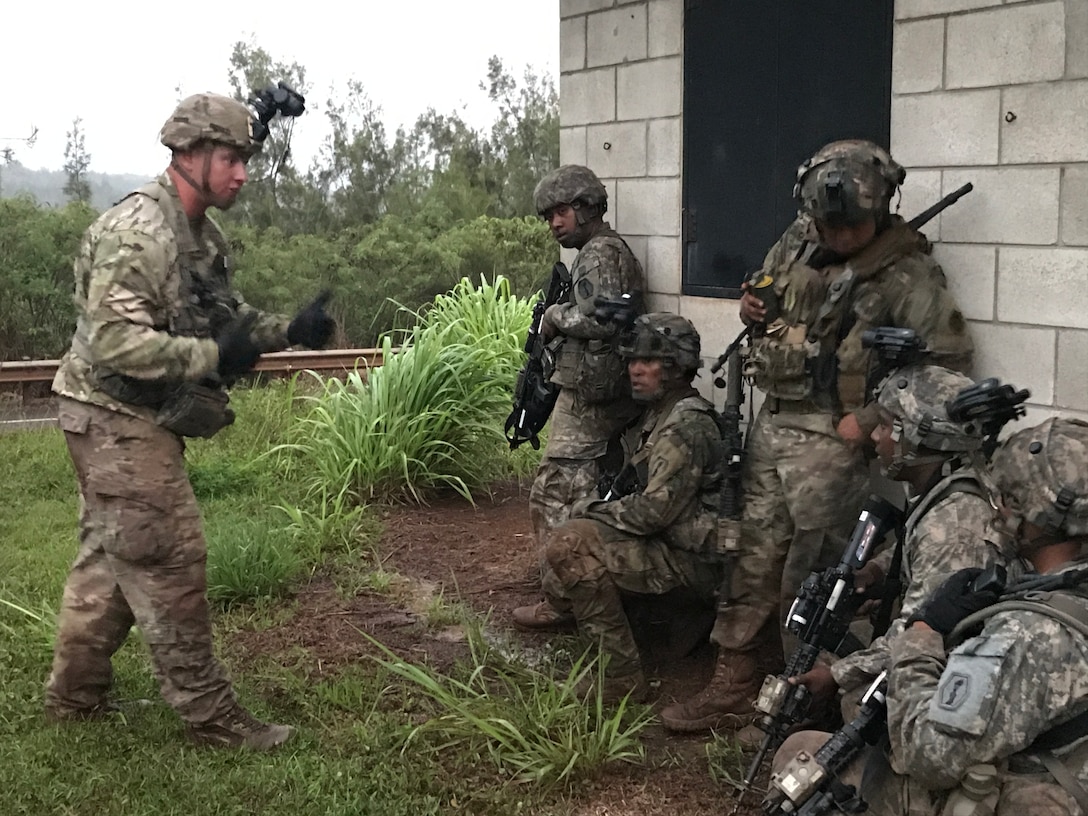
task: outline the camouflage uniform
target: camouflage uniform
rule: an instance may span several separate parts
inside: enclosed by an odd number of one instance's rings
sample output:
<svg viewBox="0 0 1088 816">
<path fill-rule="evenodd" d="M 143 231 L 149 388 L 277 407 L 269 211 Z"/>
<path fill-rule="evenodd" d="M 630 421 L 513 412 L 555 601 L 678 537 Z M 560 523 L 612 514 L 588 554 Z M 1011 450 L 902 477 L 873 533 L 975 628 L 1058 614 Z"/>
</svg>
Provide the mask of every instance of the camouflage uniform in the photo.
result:
<svg viewBox="0 0 1088 816">
<path fill-rule="evenodd" d="M 937 804 L 957 785 L 971 766 L 984 763 L 997 765 L 1001 785 L 997 814 L 1082 814 L 1082 810 L 1058 776 L 1052 776 L 1044 754 L 1059 758 L 1061 767 L 1080 783 L 1082 800 L 1088 798 L 1088 745 L 1083 728 L 1055 739 L 1051 752 L 1041 751 L 1037 739 L 1088 710 L 1088 593 L 1082 581 L 1071 589 L 1029 593 L 991 607 L 980 634 L 947 650 L 941 633 L 920 627 L 907 629 L 892 643 L 888 701 L 888 723 L 892 768 L 916 788 L 926 785 Z M 1082 549 L 1088 537 L 1088 422 L 1051 419 L 1012 435 L 995 455 L 991 471 L 1021 553 L 1039 565 Z M 1050 570 L 1056 575 L 1085 567 L 1083 556 Z M 886 812 L 905 812 L 901 802 Z M 1028 521 L 1039 534 L 1024 527 Z"/>
<path fill-rule="evenodd" d="M 1025 751 L 1040 734 L 1088 709 L 1088 639 L 1044 614 L 1017 611 L 998 613 L 988 620 L 981 634 L 946 654 L 940 633 L 908 629 L 892 643 L 889 688 L 889 730 L 894 771 L 924 783 L 938 805 L 972 764 L 996 762 L 1005 766 L 999 814 L 1077 814 L 1081 811 L 1063 790 L 1055 788 L 1042 764 Z M 1068 759 L 1080 784 L 1088 786 L 1088 755 L 1082 742 L 1057 754 Z M 1088 609 L 1088 597 L 1077 597 L 1076 602 Z M 1050 801 L 1044 808 L 1041 796 Z"/>
<path fill-rule="evenodd" d="M 821 322 L 818 316 L 831 282 L 844 270 L 838 264 L 814 269 L 803 262 L 817 249 L 810 232 L 798 261 L 780 261 L 796 253 L 796 237 L 813 228 L 808 218 L 801 218 L 770 252 L 763 270 L 773 275 L 782 307 L 782 321 L 769 327 L 765 336 L 755 341 L 745 371 L 767 396 L 747 439 L 745 517 L 747 538 L 733 582 L 734 603 L 718 626 L 719 644 L 737 650 L 746 648 L 769 615 L 789 602 L 808 572 L 837 561 L 859 513 L 867 482 L 867 466 L 861 451 L 851 448 L 837 433 L 836 424 L 844 413 L 855 412 L 865 433 L 875 427 L 875 405 L 862 410 L 865 378 L 870 366 L 869 351 L 861 347 L 861 332 L 879 326 L 913 328 L 950 368 L 965 368 L 970 362 L 972 346 L 963 317 L 946 288 L 943 272 L 929 256 L 926 241 L 897 218 L 875 241 L 849 262 L 860 282 L 854 284 L 854 325 L 835 351 L 839 371 L 838 392 L 813 392 L 814 383 L 804 372 L 804 361 L 813 349 L 805 328 Z M 792 356 L 800 361 L 799 376 L 785 367 Z M 826 336 L 820 344 L 834 342 Z"/>
<path fill-rule="evenodd" d="M 601 461 L 608 451 L 609 443 L 638 416 L 640 409 L 631 398 L 624 361 L 615 352 L 620 329 L 614 322 L 601 323 L 594 318 L 596 298 L 618 299 L 623 294 L 631 295 L 634 303 L 641 304 L 644 282 L 642 266 L 621 237 L 606 222 L 590 221 L 581 227 L 591 234 L 580 249 L 571 269 L 572 285 L 569 303 L 550 306 L 544 320 L 559 335 L 548 346 L 558 354 L 551 381 L 562 387 L 551 417 L 546 449 L 530 493 L 530 514 L 536 540 L 543 544 L 551 530 L 567 519 L 574 501 L 593 495 L 597 489 Z M 577 187 L 566 182 L 571 173 L 588 177 L 590 184 L 599 188 L 601 206 L 606 200 L 603 186 L 587 168 L 565 165 L 543 180 L 537 190 L 538 209 L 543 212 L 553 200 L 570 202 L 580 193 Z M 541 196 L 554 185 L 557 189 L 548 199 Z"/>
<path fill-rule="evenodd" d="M 611 501 L 586 499 L 575 506 L 571 520 L 556 528 L 547 541 L 543 587 L 554 608 L 572 608 L 582 632 L 601 641 L 603 651 L 611 657 L 609 673 L 624 676 L 640 669 L 639 654 L 620 599 L 620 592 L 663 594 L 678 587 L 687 587 L 696 597 L 711 600 L 720 580 L 720 564 L 714 545 L 722 468 L 720 438 L 713 407 L 690 386 L 674 391 L 648 413 L 642 425 L 632 462 L 645 480 L 642 491 Z"/>
<path fill-rule="evenodd" d="M 883 637 L 878 638 L 865 648 L 831 664 L 831 672 L 840 689 L 847 693 L 844 720 L 853 717 L 851 691 L 863 692 L 881 671 L 888 667 L 891 642 L 903 631 L 910 616 L 919 609 L 923 601 L 953 573 L 968 567 L 986 567 L 996 563 L 1006 566 L 1011 577 L 1016 578 L 1024 571 L 1011 540 L 991 529 L 995 511 L 987 495 L 987 488 L 971 468 L 965 468 L 941 480 L 925 495 L 915 499 L 906 523 L 906 531 L 903 547 L 902 584 L 905 588 L 899 614 Z"/>
<path fill-rule="evenodd" d="M 579 500 L 571 510 L 571 519 L 554 529 L 546 543 L 543 585 L 547 602 L 514 610 L 515 622 L 528 627 L 548 626 L 556 615 L 537 616 L 541 607 L 571 615 L 584 633 L 598 640 L 609 659 L 607 674 L 618 694 L 644 687 L 638 648 L 621 600 L 621 592 L 660 596 L 682 587 L 691 600 L 708 603 L 721 580 L 720 559 L 714 551 L 723 467 L 721 438 L 715 410 L 690 384 L 700 364 L 699 334 L 689 320 L 669 312 L 641 315 L 619 345 L 618 352 L 629 359 L 633 393 L 649 407 L 638 429 L 629 431 L 635 449 L 622 474 L 634 474 L 616 481 L 624 486 L 616 498 Z"/>
<path fill-rule="evenodd" d="M 52 669 L 46 688 L 46 711 L 59 720 L 103 710 L 112 682 L 111 658 L 135 623 L 148 645 L 162 695 L 187 723 L 205 736 L 222 727 L 231 739 L 260 736 L 248 745 L 267 748 L 283 741 L 290 729 L 257 723 L 236 703 L 228 674 L 213 652 L 205 573 L 206 549 L 199 511 L 185 468 L 183 438 L 162 425 L 159 412 L 183 384 L 201 382 L 216 391 L 221 360 L 215 333 L 239 315 L 252 315 L 251 333 L 256 345 L 266 352 L 287 347 L 288 318 L 263 314 L 246 305 L 232 290 L 224 236 L 208 217 L 188 218 L 170 175 L 164 174 L 100 216 L 86 232 L 74 269 L 77 328 L 54 381 L 59 416 L 76 472 L 81 497 L 80 548 L 64 589 Z M 199 95 L 178 107 L 210 99 L 238 116 L 247 116 L 243 105 L 212 95 Z M 164 127 L 163 143 L 176 148 Z M 230 144 L 225 133 L 215 140 Z M 214 741 L 226 744 L 223 732 Z"/>
<path fill-rule="evenodd" d="M 772 280 L 779 311 L 754 337 L 743 373 L 765 394 L 763 405 L 747 436 L 744 469 L 745 498 L 741 547 L 731 578 L 731 603 L 721 608 L 711 637 L 721 648 L 712 683 L 693 699 L 662 710 L 662 720 L 670 730 L 693 731 L 713 727 L 722 715 L 748 713 L 756 691 L 755 638 L 772 615 L 786 611 L 801 583 L 811 571 L 835 564 L 840 557 L 865 499 L 868 471 L 863 452 L 841 439 L 836 426 L 845 414 L 854 413 L 865 436 L 878 424 L 875 406 L 864 406 L 871 359 L 861 342 L 863 331 L 883 325 L 914 329 L 944 366 L 967 368 L 973 351 L 965 320 L 947 289 L 943 271 L 930 256 L 928 240 L 886 210 L 890 196 L 906 174 L 883 149 L 870 143 L 850 141 L 830 144 L 801 166 L 795 194 L 804 210 L 767 254 L 757 281 Z M 821 244 L 814 217 L 831 205 L 812 192 L 813 180 L 840 184 L 839 204 L 846 203 L 847 216 L 871 215 L 880 231 L 872 241 L 846 261 L 832 257 Z M 791 652 L 796 639 L 782 628 L 784 651 Z"/>
<path fill-rule="evenodd" d="M 904 628 L 888 645 L 888 727 L 890 755 L 872 748 L 848 771 L 855 782 L 859 779 L 869 813 L 891 816 L 937 816 L 972 765 L 989 764 L 997 767 L 1000 792 L 995 811 L 1001 816 L 1082 814 L 1073 796 L 1050 775 L 1037 739 L 1088 710 L 1088 599 L 1082 582 L 1073 589 L 1021 594 L 1013 603 L 1000 602 L 986 610 L 981 633 L 948 648 L 941 632 L 921 627 Z M 991 472 L 1010 519 L 1007 531 L 1021 533 L 1017 551 L 1029 555 L 1051 545 L 1074 548 L 1088 536 L 1088 496 L 1084 493 L 1088 463 L 1088 424 L 1072 420 L 1051 420 L 1013 435 L 996 455 Z M 1081 728 L 1080 735 L 1055 738 L 1052 753 L 1082 786 L 1088 785 L 1088 743 Z M 777 770 L 800 748 L 812 752 L 827 738 L 816 731 L 790 737 L 774 759 Z M 1028 520 L 1049 536 L 1040 543 L 1023 537 L 1022 520 Z M 1051 570 L 1054 575 L 1085 568 L 1083 557 Z M 1038 607 L 1066 616 L 1073 623 L 1063 623 Z"/>
<path fill-rule="evenodd" d="M 984 472 L 982 415 L 967 423 L 952 421 L 948 407 L 961 394 L 974 394 L 974 383 L 963 375 L 935 365 L 913 365 L 893 371 L 876 390 L 876 403 L 885 415 L 885 427 L 877 445 L 885 476 L 910 483 L 912 492 L 924 491 L 909 500 L 901 547 L 900 585 L 905 591 L 897 600 L 900 604 L 899 615 L 885 634 L 864 649 L 835 662 L 830 670 L 839 688 L 845 691 L 843 718 L 848 721 L 854 716 L 853 702 L 888 665 L 890 643 L 906 626 L 909 619 L 950 575 L 964 568 L 1002 565 L 1011 579 L 1018 579 L 1025 569 L 1011 537 L 993 525 L 997 511 L 996 489 Z M 996 435 L 1001 425 L 996 424 L 985 432 Z"/>
</svg>

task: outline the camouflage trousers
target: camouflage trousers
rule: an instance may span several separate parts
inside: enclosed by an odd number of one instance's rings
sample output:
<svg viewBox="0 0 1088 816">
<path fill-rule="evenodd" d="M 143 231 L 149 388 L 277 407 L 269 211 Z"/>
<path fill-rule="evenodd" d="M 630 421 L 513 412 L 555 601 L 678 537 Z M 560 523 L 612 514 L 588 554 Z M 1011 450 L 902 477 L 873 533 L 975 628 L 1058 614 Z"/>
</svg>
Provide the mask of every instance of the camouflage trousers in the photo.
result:
<svg viewBox="0 0 1088 816">
<path fill-rule="evenodd" d="M 561 525 L 550 535 L 545 550 L 545 563 L 542 582 L 545 594 L 556 609 L 572 611 L 582 633 L 600 643 L 602 654 L 609 656 L 608 673 L 620 677 L 641 668 L 639 653 L 622 601 L 622 593 L 662 595 L 680 587 L 686 588 L 696 597 L 709 602 L 718 586 L 721 574 L 718 562 L 695 553 L 674 549 L 654 538 L 633 538 L 603 523 L 586 519 L 572 519 Z"/>
<path fill-rule="evenodd" d="M 858 788 L 868 807 L 865 812 L 871 816 L 941 816 L 950 792 L 926 789 L 914 778 L 897 773 L 892 769 L 886 753 L 877 747 L 867 746 L 838 777 L 840 781 Z M 1082 813 L 1074 799 L 1046 774 L 1033 775 L 1003 774 L 1001 778 L 1001 792 L 996 808 L 996 816 L 1072 816 Z M 781 772 L 788 762 L 802 750 L 814 756 L 831 735 L 821 731 L 800 731 L 788 737 L 772 759 L 772 775 Z"/>
<path fill-rule="evenodd" d="M 163 697 L 187 723 L 211 722 L 233 708 L 235 701 L 228 673 L 213 653 L 211 624 L 206 594 L 206 547 L 198 508 L 184 465 L 182 439 L 147 421 L 69 399 L 58 398 L 59 416 L 77 476 L 81 501 L 79 551 L 64 588 L 52 669 L 46 688 L 46 705 L 58 712 L 77 711 L 103 704 L 112 683 L 111 657 L 125 640 L 133 623 L 139 627 L 146 642 Z"/>
<path fill-rule="evenodd" d="M 641 409 L 629 398 L 611 403 L 587 404 L 574 395 L 571 389 L 562 389 L 550 419 L 547 447 L 530 491 L 529 502 L 531 523 L 538 546 L 543 547 L 551 531 L 569 518 L 571 505 L 578 500 L 596 495 L 602 462 L 610 453 L 609 445 L 639 414 Z M 616 470 L 623 461 L 616 461 Z"/>
<path fill-rule="evenodd" d="M 733 568 L 731 583 L 732 602 L 719 613 L 712 639 L 724 648 L 740 652 L 754 648 L 756 636 L 771 615 L 778 613 L 782 621 L 800 585 L 811 571 L 838 563 L 855 524 L 865 497 L 867 470 L 862 454 L 849 448 L 836 432 L 832 417 L 824 413 L 772 413 L 768 398 L 748 434 L 744 475 L 745 501 L 740 552 Z M 782 634 L 785 654 L 790 655 L 797 641 L 783 627 Z"/>
</svg>

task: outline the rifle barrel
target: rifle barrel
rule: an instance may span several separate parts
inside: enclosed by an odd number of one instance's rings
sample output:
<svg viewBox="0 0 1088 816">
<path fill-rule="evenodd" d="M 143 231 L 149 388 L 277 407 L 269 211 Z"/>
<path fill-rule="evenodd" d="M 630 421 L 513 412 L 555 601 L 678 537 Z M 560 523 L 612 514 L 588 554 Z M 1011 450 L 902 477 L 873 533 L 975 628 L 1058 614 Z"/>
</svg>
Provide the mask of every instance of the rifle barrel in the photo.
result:
<svg viewBox="0 0 1088 816">
<path fill-rule="evenodd" d="M 966 194 L 973 190 L 973 183 L 968 182 L 944 197 L 939 201 L 916 216 L 906 223 L 913 229 L 917 229 L 924 225 L 934 217 L 948 207 L 955 203 Z"/>
</svg>

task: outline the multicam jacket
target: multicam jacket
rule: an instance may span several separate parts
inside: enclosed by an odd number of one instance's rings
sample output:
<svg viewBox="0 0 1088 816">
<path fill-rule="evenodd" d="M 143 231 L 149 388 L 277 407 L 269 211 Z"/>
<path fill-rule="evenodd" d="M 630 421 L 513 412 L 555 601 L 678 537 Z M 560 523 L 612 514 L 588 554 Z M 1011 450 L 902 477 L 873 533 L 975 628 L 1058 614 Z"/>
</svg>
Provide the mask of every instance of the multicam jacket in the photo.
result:
<svg viewBox="0 0 1088 816">
<path fill-rule="evenodd" d="M 714 552 L 723 468 L 721 440 L 713 406 L 689 386 L 667 397 L 647 413 L 639 431 L 639 443 L 630 460 L 638 475 L 641 490 L 613 501 L 593 501 L 581 507 L 575 515 L 601 522 L 617 530 L 634 536 L 659 538 L 672 548 L 708 555 Z"/>
<path fill-rule="evenodd" d="M 754 344 L 745 372 L 767 395 L 793 400 L 812 399 L 834 414 L 856 412 L 867 402 L 866 381 L 870 373 L 871 353 L 860 343 L 864 331 L 881 325 L 913 329 L 933 353 L 932 362 L 961 371 L 970 365 L 973 349 L 964 317 L 947 289 L 943 270 L 931 257 L 928 241 L 896 215 L 890 225 L 865 248 L 846 262 L 824 262 L 813 220 L 800 216 L 768 253 L 762 271 L 772 277 L 782 314 Z M 858 419 L 866 433 L 876 425 L 874 408 Z"/>
<path fill-rule="evenodd" d="M 86 231 L 74 269 L 77 325 L 70 350 L 64 355 L 53 383 L 54 393 L 153 421 L 158 395 L 185 381 L 200 381 L 216 372 L 219 358 L 214 333 L 236 315 L 255 314 L 254 339 L 265 352 L 287 348 L 287 317 L 262 313 L 247 304 L 233 291 L 225 240 L 217 225 L 205 216 L 191 221 L 185 214 L 171 178 L 164 174 L 101 215 Z M 146 394 L 148 398 L 120 399 L 116 393 Z M 125 390 L 112 387 L 104 391 L 103 382 L 124 384 Z"/>
</svg>

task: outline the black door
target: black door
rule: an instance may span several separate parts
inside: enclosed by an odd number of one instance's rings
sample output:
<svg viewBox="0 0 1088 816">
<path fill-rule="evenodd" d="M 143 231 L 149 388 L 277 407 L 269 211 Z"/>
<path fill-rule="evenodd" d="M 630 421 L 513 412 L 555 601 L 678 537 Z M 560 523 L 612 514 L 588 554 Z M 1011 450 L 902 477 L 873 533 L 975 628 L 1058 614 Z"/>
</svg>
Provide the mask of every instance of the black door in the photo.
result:
<svg viewBox="0 0 1088 816">
<path fill-rule="evenodd" d="M 685 14 L 683 231 L 683 294 L 737 297 L 744 277 L 761 265 L 767 250 L 795 217 L 797 208 L 792 198 L 796 167 L 823 144 L 840 138 L 864 138 L 889 145 L 893 0 L 687 0 Z"/>
</svg>

